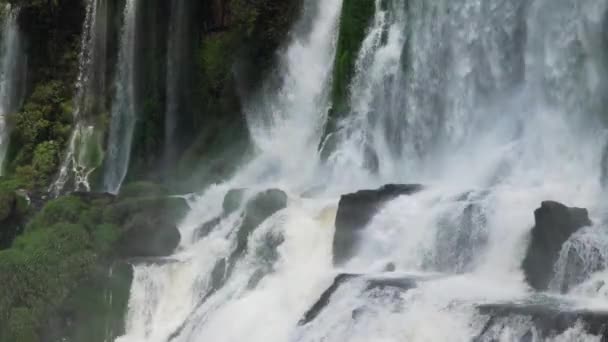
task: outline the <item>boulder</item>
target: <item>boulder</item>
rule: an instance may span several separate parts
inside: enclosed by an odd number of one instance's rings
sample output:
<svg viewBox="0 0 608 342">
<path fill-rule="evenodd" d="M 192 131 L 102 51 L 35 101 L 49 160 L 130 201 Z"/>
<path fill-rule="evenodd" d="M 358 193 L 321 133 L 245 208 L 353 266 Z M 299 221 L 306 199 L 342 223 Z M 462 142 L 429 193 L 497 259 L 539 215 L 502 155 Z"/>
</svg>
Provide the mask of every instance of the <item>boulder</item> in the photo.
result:
<svg viewBox="0 0 608 342">
<path fill-rule="evenodd" d="M 185 199 L 177 197 L 151 197 L 149 198 L 136 198 L 121 201 L 108 207 L 105 214 L 106 220 L 119 226 L 121 230 L 121 234 L 117 246 L 118 255 L 129 258 L 138 257 L 162 257 L 171 255 L 180 242 L 180 234 L 175 223 L 188 211 L 188 205 Z"/>
<path fill-rule="evenodd" d="M 287 196 L 283 191 L 276 189 L 271 189 L 259 193 L 255 196 L 246 204 L 245 211 L 245 216 L 237 235 L 237 251 L 240 253 L 246 249 L 247 242 L 248 238 L 259 225 L 268 218 L 277 212 L 287 207 Z"/>
<path fill-rule="evenodd" d="M 339 264 L 344 262 L 351 257 L 355 247 L 357 234 L 360 231 L 366 226 L 381 207 L 388 201 L 402 195 L 410 195 L 423 190 L 422 186 L 418 184 L 387 184 L 376 190 L 362 190 L 354 193 L 343 195 L 339 202 L 335 223 L 335 232 L 333 246 L 334 264 Z"/>
<path fill-rule="evenodd" d="M 232 189 L 227 192 L 224 198 L 222 205 L 223 211 L 223 215 L 229 215 L 238 210 L 242 203 L 245 193 L 245 189 Z"/>
<path fill-rule="evenodd" d="M 592 224 L 588 216 L 587 210 L 583 208 L 571 208 L 557 202 L 549 201 L 542 202 L 541 207 L 534 212 L 535 218 L 535 225 L 532 230 L 530 241 L 522 266 L 527 281 L 532 288 L 539 290 L 547 290 L 550 282 L 554 275 L 554 266 L 559 257 L 560 252 L 564 243 L 577 231 L 581 228 Z"/>
</svg>

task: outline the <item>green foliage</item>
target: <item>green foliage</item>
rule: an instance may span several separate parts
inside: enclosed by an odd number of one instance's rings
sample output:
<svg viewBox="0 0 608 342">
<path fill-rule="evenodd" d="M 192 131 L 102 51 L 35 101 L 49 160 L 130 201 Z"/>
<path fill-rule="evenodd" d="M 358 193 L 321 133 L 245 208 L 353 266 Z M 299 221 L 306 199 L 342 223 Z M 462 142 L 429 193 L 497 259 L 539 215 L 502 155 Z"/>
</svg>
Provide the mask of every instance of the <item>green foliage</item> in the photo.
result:
<svg viewBox="0 0 608 342">
<path fill-rule="evenodd" d="M 33 337 L 36 342 L 36 336 L 27 334 L 32 331 L 52 308 L 60 304 L 77 282 L 90 272 L 96 257 L 91 247 L 91 242 L 88 234 L 81 226 L 67 223 L 59 223 L 50 227 L 29 232 L 16 239 L 12 248 L 6 251 L 0 252 L 0 281 L 3 285 L 0 295 L 3 299 L 0 303 L 0 341 L 27 341 Z"/>
<path fill-rule="evenodd" d="M 81 216 L 89 209 L 88 205 L 79 198 L 75 196 L 64 196 L 52 201 L 48 202 L 39 214 L 34 217 L 34 218 L 27 228 L 29 230 L 35 230 L 47 228 L 59 222 L 77 223 L 81 220 Z"/>
<path fill-rule="evenodd" d="M 10 124 L 14 127 L 12 131 L 8 157 L 10 161 L 9 170 L 13 172 L 22 185 L 29 188 L 34 187 L 42 187 L 48 184 L 51 176 L 57 169 L 60 158 L 60 154 L 63 150 L 69 137 L 71 126 L 72 114 L 65 111 L 71 109 L 65 104 L 70 95 L 69 91 L 60 81 L 49 81 L 36 87 L 21 111 L 12 116 Z"/>
<path fill-rule="evenodd" d="M 10 318 L 7 325 L 7 331 L 5 336 L 5 340 L 23 342 L 38 342 L 39 340 L 36 330 L 38 323 L 32 311 L 25 307 L 18 307 L 11 310 L 10 314 Z"/>
</svg>

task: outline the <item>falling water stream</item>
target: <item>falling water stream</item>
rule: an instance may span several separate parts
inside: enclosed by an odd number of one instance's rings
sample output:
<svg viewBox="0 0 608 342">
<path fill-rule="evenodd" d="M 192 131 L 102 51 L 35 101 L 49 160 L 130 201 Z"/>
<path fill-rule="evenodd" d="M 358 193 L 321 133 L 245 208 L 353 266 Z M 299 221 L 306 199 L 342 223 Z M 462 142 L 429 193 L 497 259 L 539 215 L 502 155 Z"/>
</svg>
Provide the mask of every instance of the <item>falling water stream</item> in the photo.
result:
<svg viewBox="0 0 608 342">
<path fill-rule="evenodd" d="M 27 58 L 25 54 L 23 40 L 17 21 L 19 12 L 19 8 L 6 4 L 4 11 L 4 16 L 2 25 L 0 59 L 0 175 L 3 174 L 4 166 L 4 162 L 9 142 L 10 128 L 6 118 L 19 108 L 23 99 L 27 67 Z"/>
<path fill-rule="evenodd" d="M 113 99 L 112 110 L 104 174 L 104 190 L 110 193 L 118 192 L 127 173 L 130 158 L 131 148 L 136 117 L 135 98 L 135 80 L 134 73 L 135 53 L 135 28 L 138 0 L 127 0 L 125 4 L 123 29 L 122 29 L 118 62 L 118 74 L 115 80 L 115 95 Z"/>
<path fill-rule="evenodd" d="M 100 165 L 103 158 L 103 152 L 101 147 L 103 143 L 103 133 L 99 126 L 99 118 L 105 110 L 106 70 L 107 32 L 108 28 L 107 15 L 108 10 L 106 0 L 87 0 L 86 13 L 83 25 L 83 32 L 80 43 L 79 66 L 78 77 L 76 83 L 76 94 L 74 100 L 74 127 L 57 178 L 50 188 L 50 192 L 56 196 L 65 190 L 75 190 L 90 191 L 89 176 Z"/>
<path fill-rule="evenodd" d="M 161 262 L 135 265 L 125 333 L 117 342 L 274 341 L 541 341 L 600 341 L 599 337 L 586 333 L 583 324 L 575 324 L 553 336 L 545 336 L 527 315 L 492 317 L 477 310 L 481 304 L 533 302 L 543 306 L 556 302 L 574 309 L 608 310 L 605 264 L 608 254 L 608 234 L 603 223 L 600 178 L 601 155 L 606 138 L 600 119 L 605 83 L 604 34 L 608 2 L 603 0 L 453 0 L 449 1 L 397 0 L 376 2 L 376 10 L 356 61 L 356 73 L 350 91 L 350 112 L 338 123 L 327 159 L 320 159 L 318 149 L 329 104 L 330 78 L 341 8 L 341 0 L 308 0 L 279 61 L 281 78 L 247 101 L 249 127 L 259 154 L 228 181 L 210 187 L 190 201 L 191 211 L 180 224 L 182 243 L 174 255 Z M 534 221 L 533 210 L 548 199 L 589 209 L 594 225 L 578 232 L 564 246 L 549 293 L 537 294 L 527 287 L 520 267 Z M 398 197 L 383 207 L 361 233 L 355 255 L 343 265 L 332 265 L 332 242 L 337 204 L 340 194 L 391 182 L 424 184 L 426 189 L 413 195 Z M 244 203 L 264 189 L 279 188 L 288 193 L 287 207 L 268 218 L 248 236 L 247 250 L 236 254 L 245 205 L 223 216 L 222 202 L 228 190 L 246 187 Z M 300 321 L 340 272 L 363 275 L 344 280 L 317 315 L 301 325 Z M 365 278 L 384 276 L 389 262 L 396 269 L 389 276 L 410 279 L 416 285 L 406 290 L 391 286 L 370 287 Z M 564 260 L 569 252 L 577 253 L 583 262 L 582 276 L 559 294 L 568 278 Z M 207 234 L 200 234 L 201 224 L 220 218 Z"/>
</svg>

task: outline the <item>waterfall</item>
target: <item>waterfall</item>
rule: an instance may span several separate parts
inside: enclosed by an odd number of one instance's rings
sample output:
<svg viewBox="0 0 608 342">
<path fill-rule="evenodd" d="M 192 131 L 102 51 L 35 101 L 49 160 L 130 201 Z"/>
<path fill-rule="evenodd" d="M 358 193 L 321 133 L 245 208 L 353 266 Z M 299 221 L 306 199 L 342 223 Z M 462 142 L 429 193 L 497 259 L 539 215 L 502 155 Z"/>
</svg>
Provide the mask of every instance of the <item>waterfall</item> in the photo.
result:
<svg viewBox="0 0 608 342">
<path fill-rule="evenodd" d="M 4 11 L 4 19 L 2 29 L 2 37 L 0 54 L 0 175 L 3 174 L 5 158 L 9 142 L 10 132 L 10 128 L 7 122 L 7 117 L 20 107 L 24 94 L 24 90 L 27 67 L 27 59 L 23 47 L 23 42 L 17 21 L 19 12 L 19 8 L 6 4 Z"/>
<path fill-rule="evenodd" d="M 127 173 L 129 164 L 134 127 L 136 119 L 134 66 L 135 60 L 135 28 L 138 0 L 127 0 L 125 5 L 123 29 L 121 35 L 118 63 L 118 72 L 115 82 L 115 93 L 113 99 L 107 151 L 105 162 L 104 181 L 104 190 L 110 193 L 117 193 Z"/>
<path fill-rule="evenodd" d="M 98 119 L 105 113 L 106 69 L 107 32 L 107 5 L 106 0 L 88 0 L 81 38 L 76 87 L 76 94 L 74 98 L 74 127 L 57 178 L 48 191 L 56 196 L 65 190 L 65 186 L 69 184 L 69 190 L 90 190 L 89 175 L 100 165 L 103 158 L 102 144 L 103 140 L 103 133 Z"/>
<path fill-rule="evenodd" d="M 191 44 L 191 34 L 190 30 L 192 9 L 191 2 L 186 0 L 177 0 L 172 2 L 169 26 L 167 58 L 166 89 L 166 103 L 164 148 L 163 155 L 165 167 L 168 168 L 175 162 L 174 158 L 176 153 L 176 135 L 179 121 L 179 117 L 184 115 L 184 93 L 188 93 L 183 88 L 188 65 L 188 44 Z"/>
<path fill-rule="evenodd" d="M 190 212 L 180 224 L 181 245 L 172 257 L 155 263 L 136 264 L 124 334 L 117 342 L 159 341 L 297 341 L 599 341 L 580 321 L 557 331 L 545 331 L 533 314 L 547 310 L 579 312 L 608 310 L 605 266 L 606 234 L 599 169 L 607 136 L 600 124 L 607 61 L 603 58 L 608 2 L 597 0 L 450 0 L 376 0 L 374 13 L 356 57 L 355 70 L 348 93 L 349 111 L 336 123 L 331 144 L 320 141 L 329 103 L 330 76 L 342 0 L 307 0 L 286 47 L 281 52 L 277 79 L 270 77 L 259 92 L 246 99 L 247 120 L 258 154 L 226 182 L 214 185 L 192 199 Z M 548 199 L 588 208 L 595 225 L 577 233 L 563 247 L 552 284 L 564 280 L 564 260 L 570 250 L 580 254 L 585 270 L 593 273 L 564 293 L 530 291 L 520 269 L 538 205 Z M 339 195 L 394 182 L 424 184 L 423 191 L 389 201 L 356 236 L 358 243 L 350 259 L 338 267 L 332 264 L 332 242 Z M 281 188 L 288 197 L 285 206 L 254 228 L 247 228 L 248 205 L 268 188 Z M 530 305 L 529 313 L 487 313 L 478 309 L 487 304 Z M 221 204 L 230 189 L 244 189 L 240 206 L 228 213 Z M 317 148 L 320 144 L 328 158 L 320 158 Z"/>
</svg>

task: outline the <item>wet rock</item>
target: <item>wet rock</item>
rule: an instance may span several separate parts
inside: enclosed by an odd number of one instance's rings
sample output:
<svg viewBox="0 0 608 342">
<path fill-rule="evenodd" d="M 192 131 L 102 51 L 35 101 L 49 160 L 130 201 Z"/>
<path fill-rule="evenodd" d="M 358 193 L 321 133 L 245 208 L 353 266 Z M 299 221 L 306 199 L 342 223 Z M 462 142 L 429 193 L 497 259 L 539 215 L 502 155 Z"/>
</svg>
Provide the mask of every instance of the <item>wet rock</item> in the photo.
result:
<svg viewBox="0 0 608 342">
<path fill-rule="evenodd" d="M 304 325 L 314 320 L 323 310 L 329 303 L 332 297 L 341 286 L 347 282 L 354 279 L 362 279 L 365 283 L 364 292 L 377 291 L 391 293 L 394 295 L 407 291 L 416 287 L 420 279 L 416 277 L 404 276 L 397 277 L 393 276 L 371 276 L 362 274 L 342 273 L 337 275 L 331 285 L 323 292 L 319 298 L 304 315 L 298 324 Z M 358 314 L 364 311 L 362 307 L 352 313 L 353 317 Z"/>
<path fill-rule="evenodd" d="M 223 215 L 229 215 L 236 211 L 241 205 L 244 197 L 245 189 L 232 189 L 225 195 L 222 206 L 223 210 Z"/>
<path fill-rule="evenodd" d="M 343 195 L 340 199 L 335 222 L 335 232 L 333 246 L 334 264 L 340 264 L 346 261 L 351 257 L 356 245 L 358 232 L 363 230 L 380 208 L 387 202 L 401 195 L 410 195 L 422 190 L 423 186 L 416 184 L 387 184 L 376 190 L 362 190 L 354 193 Z"/>
<path fill-rule="evenodd" d="M 194 236 L 196 240 L 200 239 L 206 236 L 226 217 L 237 211 L 242 204 L 244 197 L 245 189 L 232 189 L 227 192 L 224 198 L 222 205 L 222 213 L 216 217 L 204 223 L 195 231 Z"/>
<path fill-rule="evenodd" d="M 504 318 L 525 317 L 530 321 L 530 329 L 534 329 L 537 335 L 544 339 L 560 334 L 579 323 L 581 323 L 588 334 L 601 336 L 602 341 L 608 338 L 608 312 L 594 311 L 570 310 L 564 308 L 558 305 L 548 305 L 545 303 L 523 304 L 491 304 L 481 305 L 477 308 L 481 314 L 489 316 L 490 318 L 480 333 L 474 340 L 475 342 L 487 341 L 487 333 Z M 524 336 L 532 334 L 532 331 L 528 331 Z"/>
<path fill-rule="evenodd" d="M 247 240 L 250 235 L 261 223 L 274 214 L 287 207 L 287 196 L 283 191 L 276 189 L 271 189 L 259 193 L 255 196 L 246 204 L 245 212 L 245 216 L 237 235 L 237 251 L 241 252 L 245 250 L 247 246 Z"/>
<path fill-rule="evenodd" d="M 578 230 L 583 227 L 591 225 L 587 210 L 583 208 L 571 208 L 557 202 L 546 201 L 541 203 L 541 207 L 534 212 L 535 218 L 535 225 L 532 230 L 530 242 L 522 266 L 526 279 L 530 286 L 538 290 L 547 290 L 550 282 L 554 275 L 554 266 L 559 257 L 559 254 L 563 244 Z"/>
<path fill-rule="evenodd" d="M 357 277 L 357 275 L 353 274 L 338 274 L 334 279 L 331 285 L 322 293 L 320 297 L 313 305 L 304 315 L 302 319 L 300 320 L 299 325 L 304 325 L 310 322 L 315 319 L 328 304 L 332 296 L 338 289 L 341 285 L 350 279 Z"/>
<path fill-rule="evenodd" d="M 176 226 L 176 221 L 187 212 L 188 206 L 185 199 L 176 197 L 158 197 L 156 198 L 141 198 L 125 200 L 110 206 L 106 211 L 106 219 L 120 226 L 122 233 L 117 245 L 117 253 L 123 257 L 161 257 L 171 255 L 180 242 L 180 234 Z"/>
<path fill-rule="evenodd" d="M 276 189 L 271 189 L 259 193 L 247 202 L 242 223 L 238 229 L 237 238 L 237 246 L 228 258 L 228 264 L 225 277 L 226 279 L 230 277 L 235 266 L 238 260 L 247 250 L 249 237 L 264 221 L 277 212 L 287 207 L 287 196 L 283 191 Z M 279 243 L 283 243 L 281 239 Z"/>
</svg>

